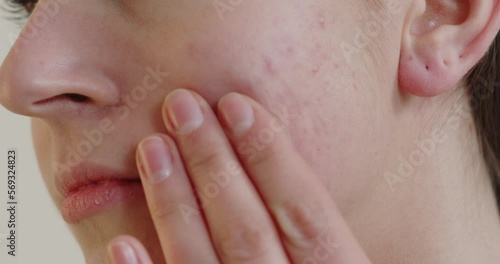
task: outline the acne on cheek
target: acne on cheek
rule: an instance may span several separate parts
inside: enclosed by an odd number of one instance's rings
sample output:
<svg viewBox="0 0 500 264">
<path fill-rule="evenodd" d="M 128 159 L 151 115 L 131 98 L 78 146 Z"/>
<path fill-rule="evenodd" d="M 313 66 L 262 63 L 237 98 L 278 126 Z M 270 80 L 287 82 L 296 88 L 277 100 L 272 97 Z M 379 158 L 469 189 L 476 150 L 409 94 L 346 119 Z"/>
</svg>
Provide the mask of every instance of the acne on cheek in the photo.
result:
<svg viewBox="0 0 500 264">
<path fill-rule="evenodd" d="M 325 31 L 333 26 L 335 18 L 325 15 L 324 11 L 307 7 L 305 12 L 301 9 L 299 18 L 294 18 L 278 16 L 269 19 L 268 23 L 264 21 L 264 25 L 270 24 L 272 32 L 263 31 L 256 36 L 251 36 L 244 33 L 235 33 L 233 28 L 223 28 L 219 30 L 215 30 L 205 33 L 212 35 L 209 39 L 205 34 L 191 40 L 185 47 L 185 54 L 188 59 L 200 66 L 207 63 L 213 66 L 206 70 L 212 72 L 212 77 L 216 77 L 219 70 L 228 73 L 227 79 L 233 72 L 235 76 L 249 77 L 256 79 L 294 79 L 294 74 L 310 73 L 309 77 L 313 76 L 322 70 L 323 66 L 335 58 L 331 51 L 332 49 L 329 41 L 325 41 L 331 34 Z M 287 28 L 287 31 L 276 30 L 280 28 Z"/>
<path fill-rule="evenodd" d="M 208 60 L 224 71 L 225 75 L 219 75 L 221 69 L 208 68 L 206 74 L 211 74 L 211 78 L 215 78 L 217 83 L 222 84 L 219 91 L 210 90 L 201 83 L 198 92 L 204 97 L 211 97 L 210 101 L 215 101 L 225 93 L 233 91 L 242 93 L 251 97 L 271 112 L 285 109 L 294 117 L 285 128 L 297 147 L 297 151 L 303 154 L 311 163 L 318 154 L 317 146 L 321 146 L 324 136 L 319 139 L 314 135 L 322 135 L 319 117 L 311 115 L 319 110 L 317 105 L 309 102 L 318 102 L 313 98 L 323 92 L 313 93 L 306 91 L 304 87 L 308 85 L 322 84 L 321 76 L 312 77 L 320 72 L 324 64 L 329 63 L 332 59 L 328 52 L 319 41 L 312 43 L 308 41 L 299 42 L 290 36 L 283 35 L 270 44 L 265 46 L 249 45 L 246 49 L 240 51 L 241 55 L 231 63 L 226 63 L 231 60 L 224 56 L 232 51 L 230 46 L 220 46 L 216 50 L 214 46 L 204 46 L 198 43 L 191 43 L 186 46 L 186 56 L 195 61 L 203 67 L 203 61 Z M 230 49 L 225 53 L 218 53 L 225 48 Z M 324 96 L 320 101 L 324 103 Z M 198 85 L 193 83 L 193 87 Z"/>
<path fill-rule="evenodd" d="M 320 72 L 325 69 L 325 66 L 329 64 L 336 65 L 333 61 L 335 57 L 333 52 L 324 47 L 320 40 L 311 42 L 301 43 L 290 41 L 289 42 L 285 41 L 275 44 L 273 51 L 261 54 L 260 59 L 261 71 L 264 75 L 274 79 L 278 78 L 292 80 L 298 76 L 307 77 L 314 77 Z"/>
<path fill-rule="evenodd" d="M 197 68 L 193 80 L 200 80 L 200 83 L 192 83 L 192 87 L 207 85 L 207 80 L 211 80 L 209 85 L 221 87 L 219 94 L 225 92 L 233 91 L 242 92 L 251 96 L 267 94 L 269 98 L 275 98 L 288 90 L 301 89 L 305 82 L 309 83 L 314 78 L 321 78 L 335 70 L 332 61 L 336 58 L 332 47 L 325 47 L 330 41 L 323 41 L 328 33 L 320 32 L 315 28 L 314 33 L 308 32 L 310 26 L 314 26 L 311 19 L 305 24 L 301 29 L 290 28 L 291 31 L 274 34 L 262 41 L 254 38 L 244 39 L 247 35 L 233 35 L 236 41 L 232 41 L 230 35 L 226 36 L 224 41 L 217 41 L 217 38 L 206 39 L 202 36 L 185 44 L 184 53 L 191 66 Z M 329 27 L 332 22 L 326 20 L 320 12 L 314 19 L 316 27 Z M 206 92 L 206 90 L 199 93 L 214 94 L 214 90 Z M 311 37 L 304 38 L 304 34 Z M 332 67 L 325 66 L 332 63 Z M 279 23 L 278 28 L 283 25 Z M 202 87 L 197 89 L 208 89 Z M 232 43 L 240 43 L 236 45 Z"/>
</svg>

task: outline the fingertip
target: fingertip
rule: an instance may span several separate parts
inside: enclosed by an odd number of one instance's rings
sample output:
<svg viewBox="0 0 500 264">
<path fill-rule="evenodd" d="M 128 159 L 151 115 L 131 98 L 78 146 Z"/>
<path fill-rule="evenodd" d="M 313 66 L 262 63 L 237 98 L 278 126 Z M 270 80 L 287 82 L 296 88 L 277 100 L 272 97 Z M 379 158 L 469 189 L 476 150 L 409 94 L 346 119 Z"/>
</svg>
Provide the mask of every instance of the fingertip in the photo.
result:
<svg viewBox="0 0 500 264">
<path fill-rule="evenodd" d="M 217 105 L 219 117 L 224 125 L 233 135 L 237 137 L 241 136 L 247 132 L 254 125 L 255 121 L 255 116 L 253 107 L 250 100 L 242 95 L 234 92 L 226 95 L 222 97 L 219 101 Z"/>
<path fill-rule="evenodd" d="M 137 146 L 135 156 L 136 164 L 140 174 L 141 178 L 147 178 L 148 169 L 147 167 L 148 157 L 147 153 L 148 145 L 150 149 L 152 144 L 155 149 L 157 149 L 155 153 L 153 153 L 153 156 L 158 156 L 159 159 L 158 151 L 164 154 L 164 158 L 169 160 L 165 160 L 164 163 L 170 163 L 169 166 L 172 167 L 179 155 L 175 141 L 169 136 L 164 134 L 159 134 L 157 133 L 152 135 L 148 136 L 141 140 Z M 163 146 L 163 150 L 159 147 Z M 162 145 L 160 146 L 154 146 L 156 145 Z"/>
<path fill-rule="evenodd" d="M 125 235 L 121 235 L 111 240 L 107 248 L 108 256 L 112 264 L 152 264 L 152 261 L 147 251 L 140 241 L 133 237 Z"/>
<path fill-rule="evenodd" d="M 111 263 L 116 264 L 139 264 L 138 256 L 135 251 L 131 244 L 126 240 L 122 238 L 116 238 L 111 241 L 108 245 L 107 250 L 110 257 Z"/>
</svg>

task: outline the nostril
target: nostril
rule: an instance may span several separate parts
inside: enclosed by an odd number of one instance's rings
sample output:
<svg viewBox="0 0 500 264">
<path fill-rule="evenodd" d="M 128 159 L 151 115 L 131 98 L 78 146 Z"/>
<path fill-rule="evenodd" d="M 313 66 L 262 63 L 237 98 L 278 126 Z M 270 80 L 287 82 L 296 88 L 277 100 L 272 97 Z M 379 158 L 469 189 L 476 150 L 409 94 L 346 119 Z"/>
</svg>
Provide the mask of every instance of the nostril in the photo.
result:
<svg viewBox="0 0 500 264">
<path fill-rule="evenodd" d="M 91 100 L 90 99 L 90 98 L 86 96 L 80 94 L 70 93 L 65 93 L 67 94 L 62 94 L 57 96 L 42 100 L 35 103 L 36 104 L 38 105 L 52 103 L 52 102 L 68 100 L 72 102 L 79 103 L 85 103 Z"/>
<path fill-rule="evenodd" d="M 74 102 L 82 103 L 87 102 L 90 100 L 89 97 L 79 94 L 70 93 L 62 95 L 66 97 L 69 99 Z"/>
<path fill-rule="evenodd" d="M 122 103 L 122 93 L 123 79 L 117 80 L 117 75 L 109 71 L 107 66 L 102 65 L 90 59 L 77 56 L 66 56 L 64 51 L 60 56 L 52 56 L 56 53 L 44 52 L 39 52 L 31 56 L 11 56 L 7 58 L 0 68 L 0 103 L 9 110 L 18 114 L 45 119 L 56 119 L 80 117 L 93 117 L 110 109 Z M 35 41 L 29 42 L 35 46 L 43 44 Z"/>
</svg>

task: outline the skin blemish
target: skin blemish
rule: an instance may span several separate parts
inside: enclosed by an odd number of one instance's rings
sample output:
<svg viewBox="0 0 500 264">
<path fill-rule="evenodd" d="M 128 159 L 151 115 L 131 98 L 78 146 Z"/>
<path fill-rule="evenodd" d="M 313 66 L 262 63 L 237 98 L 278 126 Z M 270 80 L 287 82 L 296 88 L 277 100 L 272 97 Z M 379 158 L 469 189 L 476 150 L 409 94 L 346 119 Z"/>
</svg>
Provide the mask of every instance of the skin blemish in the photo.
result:
<svg viewBox="0 0 500 264">
<path fill-rule="evenodd" d="M 428 65 L 426 65 L 426 70 L 429 71 L 430 69 Z"/>
<path fill-rule="evenodd" d="M 265 71 L 272 76 L 275 76 L 277 73 L 276 69 L 272 61 L 269 57 L 264 57 L 264 63 Z"/>
<path fill-rule="evenodd" d="M 200 53 L 200 51 L 196 45 L 192 43 L 189 43 L 186 48 L 187 54 L 189 58 L 195 58 L 199 57 Z"/>
<path fill-rule="evenodd" d="M 320 28 L 320 29 L 324 30 L 326 28 L 325 21 L 325 17 L 323 11 L 321 11 L 317 13 L 318 20 L 318 24 Z"/>
<path fill-rule="evenodd" d="M 319 24 L 320 28 L 324 30 L 325 28 L 325 21 L 324 17 L 320 17 L 319 20 Z"/>
</svg>

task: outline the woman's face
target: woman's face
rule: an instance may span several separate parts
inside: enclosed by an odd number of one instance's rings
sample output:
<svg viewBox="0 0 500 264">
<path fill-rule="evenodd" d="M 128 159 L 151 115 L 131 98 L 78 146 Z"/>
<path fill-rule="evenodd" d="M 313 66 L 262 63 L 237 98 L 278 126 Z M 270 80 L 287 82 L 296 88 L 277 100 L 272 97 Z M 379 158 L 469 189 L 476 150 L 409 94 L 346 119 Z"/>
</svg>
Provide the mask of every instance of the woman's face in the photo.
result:
<svg viewBox="0 0 500 264">
<path fill-rule="evenodd" d="M 71 208 L 60 190 L 72 173 L 93 172 L 90 166 L 105 167 L 122 173 L 130 178 L 138 178 L 134 150 L 141 139 L 155 132 L 165 132 L 160 110 L 164 97 L 175 88 L 193 89 L 214 105 L 221 96 L 232 91 L 247 94 L 274 112 L 285 123 L 299 151 L 328 185 L 341 208 L 354 205 L 349 197 L 365 191 L 372 181 L 380 181 L 388 151 L 388 142 L 398 131 L 393 114 L 398 106 L 399 98 L 396 92 L 401 18 L 399 2 L 387 0 L 384 5 L 347 1 L 252 0 L 181 1 L 176 0 L 112 1 L 41 0 L 1 68 L 0 103 L 14 112 L 33 117 L 33 136 L 39 163 L 47 188 L 81 245 L 87 260 L 92 263 L 101 263 L 105 255 L 105 245 L 111 238 L 124 233 L 136 236 L 158 257 L 156 234 L 142 193 L 132 188 L 121 194 L 118 186 L 105 206 L 90 207 L 74 201 Z M 251 147 L 258 152 L 259 140 Z"/>
</svg>

